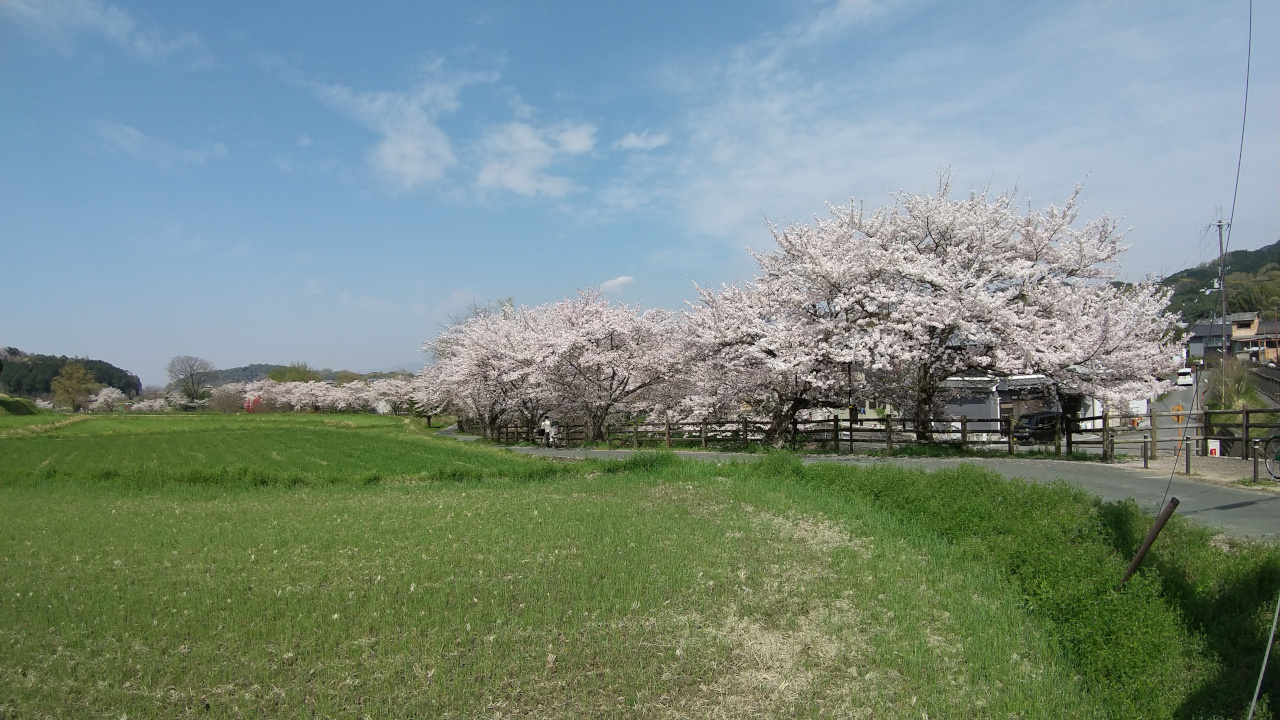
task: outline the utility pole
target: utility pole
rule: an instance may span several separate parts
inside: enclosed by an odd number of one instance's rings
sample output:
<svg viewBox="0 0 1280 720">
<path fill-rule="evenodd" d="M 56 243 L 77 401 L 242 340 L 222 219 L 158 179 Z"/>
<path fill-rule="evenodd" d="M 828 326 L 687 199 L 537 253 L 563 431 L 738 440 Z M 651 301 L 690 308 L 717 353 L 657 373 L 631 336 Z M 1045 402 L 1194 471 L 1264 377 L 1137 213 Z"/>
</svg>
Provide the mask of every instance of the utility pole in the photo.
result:
<svg viewBox="0 0 1280 720">
<path fill-rule="evenodd" d="M 1218 219 L 1213 225 L 1217 228 L 1218 234 L 1220 257 L 1219 286 L 1221 312 L 1222 344 L 1222 356 L 1219 371 L 1221 379 L 1221 388 L 1220 401 L 1225 409 L 1226 403 L 1226 364 L 1228 355 L 1230 351 L 1230 331 L 1227 320 L 1227 301 L 1225 277 L 1225 260 L 1224 229 L 1230 225 L 1222 219 Z"/>
<path fill-rule="evenodd" d="M 1225 323 L 1227 304 L 1225 277 L 1225 262 L 1224 229 L 1229 225 L 1226 221 L 1219 219 L 1212 225 L 1217 228 L 1218 234 L 1220 258 L 1219 287 L 1220 293 L 1221 311 L 1225 329 Z"/>
</svg>

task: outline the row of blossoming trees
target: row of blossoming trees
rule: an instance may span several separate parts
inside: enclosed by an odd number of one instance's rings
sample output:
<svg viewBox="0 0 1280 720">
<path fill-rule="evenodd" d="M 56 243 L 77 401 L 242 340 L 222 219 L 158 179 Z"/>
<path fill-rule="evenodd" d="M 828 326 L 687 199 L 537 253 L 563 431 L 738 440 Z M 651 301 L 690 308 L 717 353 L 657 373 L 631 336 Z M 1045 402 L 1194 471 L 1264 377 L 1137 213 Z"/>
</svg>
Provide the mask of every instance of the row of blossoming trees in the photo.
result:
<svg viewBox="0 0 1280 720">
<path fill-rule="evenodd" d="M 847 405 L 851 398 L 878 400 L 920 419 L 940 416 L 943 380 L 959 373 L 1042 374 L 1066 392 L 1096 396 L 1110 402 L 1149 396 L 1163 387 L 1160 377 L 1180 364 L 1170 335 L 1175 317 L 1164 312 L 1168 296 L 1151 280 L 1132 285 L 1116 282 L 1122 235 L 1110 217 L 1080 223 L 1076 191 L 1064 206 L 1020 213 L 1011 196 L 978 192 L 953 200 L 946 178 L 935 195 L 898 193 L 893 205 L 880 208 L 832 207 L 830 218 L 773 229 L 778 250 L 755 254 L 760 271 L 752 281 L 713 290 L 697 288 L 697 300 L 681 313 L 616 305 L 595 291 L 536 307 L 501 306 L 454 325 L 424 347 L 435 359 L 418 377 L 412 397 L 420 409 L 463 416 L 490 436 L 503 424 L 532 426 L 548 417 L 585 424 L 589 438 L 604 439 L 606 424 L 625 417 L 726 420 L 747 415 L 767 425 L 766 436 L 777 443 L 796 415 L 815 408 Z"/>
<path fill-rule="evenodd" d="M 285 410 L 308 412 L 382 412 L 401 413 L 409 408 L 414 381 L 392 378 L 384 378 L 336 385 L 316 381 L 298 382 L 278 382 L 271 380 L 230 383 L 212 389 L 210 401 L 216 405 L 221 401 L 224 407 L 243 408 L 248 411 Z M 153 412 L 177 408 L 190 409 L 207 401 L 195 401 L 175 391 L 166 397 L 135 402 L 132 406 L 132 410 Z"/>
</svg>

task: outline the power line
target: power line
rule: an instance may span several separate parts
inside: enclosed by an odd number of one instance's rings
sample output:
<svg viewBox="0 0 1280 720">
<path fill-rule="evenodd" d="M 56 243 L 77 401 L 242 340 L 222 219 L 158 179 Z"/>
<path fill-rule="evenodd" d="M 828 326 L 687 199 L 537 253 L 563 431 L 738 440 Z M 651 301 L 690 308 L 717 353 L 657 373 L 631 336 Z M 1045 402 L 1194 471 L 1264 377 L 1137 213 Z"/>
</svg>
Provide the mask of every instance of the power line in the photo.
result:
<svg viewBox="0 0 1280 720">
<path fill-rule="evenodd" d="M 1228 221 L 1225 249 L 1229 250 L 1231 232 L 1233 228 L 1242 165 L 1243 151 L 1247 118 L 1248 101 L 1251 67 L 1252 17 L 1253 1 L 1249 0 L 1248 27 L 1246 59 L 1246 77 L 1239 148 L 1232 203 Z"/>
</svg>

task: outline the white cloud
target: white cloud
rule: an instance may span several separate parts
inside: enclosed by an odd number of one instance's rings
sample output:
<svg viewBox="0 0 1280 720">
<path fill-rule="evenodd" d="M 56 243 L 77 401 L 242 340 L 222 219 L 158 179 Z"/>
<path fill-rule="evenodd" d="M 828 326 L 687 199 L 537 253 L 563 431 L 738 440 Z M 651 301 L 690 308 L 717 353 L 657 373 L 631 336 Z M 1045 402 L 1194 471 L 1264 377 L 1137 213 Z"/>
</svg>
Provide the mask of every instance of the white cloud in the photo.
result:
<svg viewBox="0 0 1280 720">
<path fill-rule="evenodd" d="M 176 54 L 200 49 L 203 43 L 192 33 L 168 34 L 152 29 L 143 29 L 126 11 L 101 0 L 7 0 L 0 4 L 0 15 L 7 15 L 33 31 L 60 43 L 69 43 L 76 35 L 87 34 L 98 35 L 147 60 L 158 60 Z"/>
<path fill-rule="evenodd" d="M 492 80 L 494 76 L 487 74 L 458 75 L 445 78 L 437 62 L 424 68 L 428 77 L 410 91 L 360 91 L 334 84 L 306 83 L 319 99 L 380 134 L 382 139 L 368 154 L 369 165 L 377 175 L 401 192 L 409 192 L 424 184 L 440 179 L 448 169 L 458 164 L 449 136 L 439 127 L 436 118 L 459 109 L 458 91 L 469 83 Z M 268 64 L 280 65 L 279 60 Z"/>
<path fill-rule="evenodd" d="M 647 130 L 638 135 L 634 133 L 629 133 L 614 143 L 615 149 L 648 151 L 656 149 L 666 145 L 670 142 L 670 136 L 665 133 L 650 135 Z"/>
<path fill-rule="evenodd" d="M 893 190 L 924 191 L 936 187 L 935 172 L 950 165 L 960 179 L 956 190 L 989 184 L 997 191 L 1018 187 L 1036 207 L 1059 201 L 1088 176 L 1086 215 L 1117 214 L 1136 227 L 1124 271 L 1135 278 L 1158 264 L 1173 242 L 1191 243 L 1224 194 L 1228 200 L 1239 126 L 1239 101 L 1244 53 L 1224 62 L 1207 49 L 1240 41 L 1243 13 L 1231 20 L 1204 6 L 1187 6 L 1156 19 L 1141 7 L 1083 2 L 1020 15 L 973 18 L 965 32 L 932 20 L 932 13 L 885 14 L 895 5 L 833 4 L 810 18 L 733 50 L 719 65 L 699 73 L 683 69 L 670 73 L 670 82 L 689 102 L 679 134 L 683 143 L 656 195 L 676 206 L 695 236 L 758 248 L 772 242 L 762 219 L 791 223 L 826 213 L 824 202 L 847 203 L 852 195 L 879 206 Z M 1258 47 L 1254 48 L 1254 88 L 1275 77 L 1274 66 L 1260 83 Z M 1275 147 L 1254 142 L 1255 154 L 1276 157 Z M 1256 187 L 1276 188 L 1273 173 Z M 879 51 L 859 51 L 864 39 Z M 1200 32 L 1204 43 L 1186 43 Z"/>
<path fill-rule="evenodd" d="M 118 123 L 102 122 L 97 129 L 98 136 L 109 148 L 135 156 L 165 168 L 183 164 L 203 164 L 209 161 L 224 159 L 228 153 L 227 147 L 219 142 L 195 148 L 182 147 L 166 141 L 152 138 L 132 126 Z"/>
<path fill-rule="evenodd" d="M 550 174 L 547 168 L 566 158 L 590 152 L 594 148 L 596 128 L 591 125 L 562 123 L 540 128 L 524 122 L 513 122 L 488 130 L 478 147 L 482 158 L 476 181 L 478 187 L 485 190 L 502 189 L 525 195 L 540 195 L 561 198 L 579 187 L 568 178 Z"/>
<path fill-rule="evenodd" d="M 613 294 L 618 292 L 630 284 L 634 283 L 634 277 L 623 275 L 604 282 L 600 284 L 600 290 L 607 294 Z"/>
<path fill-rule="evenodd" d="M 368 162 L 375 172 L 400 190 L 409 191 L 425 183 L 439 179 L 457 161 L 448 138 L 435 122 L 435 115 L 455 109 L 457 105 L 451 86 L 427 83 L 408 93 L 386 91 L 360 92 L 336 85 L 317 85 L 314 90 L 321 99 L 381 134 L 383 139 L 369 152 Z"/>
<path fill-rule="evenodd" d="M 295 144 L 300 147 L 308 147 L 313 144 L 313 140 L 306 134 L 302 134 L 297 137 L 295 141 Z"/>
</svg>

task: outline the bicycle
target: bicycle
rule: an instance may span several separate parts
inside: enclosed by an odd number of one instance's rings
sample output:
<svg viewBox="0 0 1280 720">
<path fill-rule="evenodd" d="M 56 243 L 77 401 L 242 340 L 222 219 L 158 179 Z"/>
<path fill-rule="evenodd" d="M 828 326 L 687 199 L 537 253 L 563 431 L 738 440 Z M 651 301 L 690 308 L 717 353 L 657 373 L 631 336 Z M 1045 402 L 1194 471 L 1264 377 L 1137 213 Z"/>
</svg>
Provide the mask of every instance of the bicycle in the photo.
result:
<svg viewBox="0 0 1280 720">
<path fill-rule="evenodd" d="M 1265 440 L 1263 446 L 1263 457 L 1265 466 L 1268 473 L 1273 480 L 1280 482 L 1280 433 L 1272 432 Z"/>
</svg>

